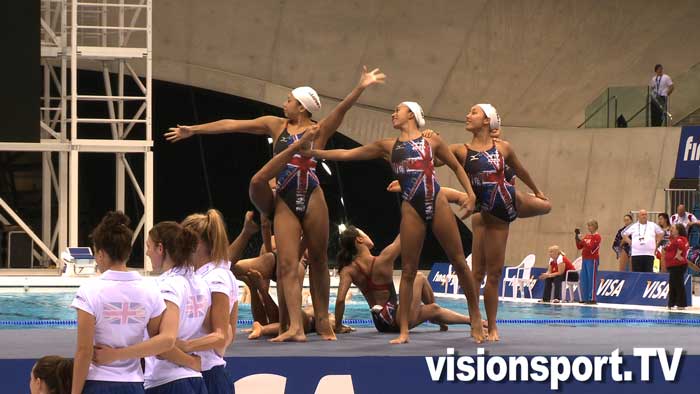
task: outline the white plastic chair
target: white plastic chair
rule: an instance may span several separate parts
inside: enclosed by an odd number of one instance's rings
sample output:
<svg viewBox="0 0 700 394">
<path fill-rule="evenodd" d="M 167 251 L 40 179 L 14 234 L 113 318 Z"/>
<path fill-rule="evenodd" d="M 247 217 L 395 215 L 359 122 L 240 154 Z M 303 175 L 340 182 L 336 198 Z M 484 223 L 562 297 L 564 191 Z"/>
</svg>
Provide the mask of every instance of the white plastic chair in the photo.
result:
<svg viewBox="0 0 700 394">
<path fill-rule="evenodd" d="M 579 256 L 573 263 L 575 270 L 570 270 L 566 272 L 564 282 L 563 282 L 561 298 L 562 302 L 567 302 L 567 292 L 572 303 L 574 300 L 574 292 L 577 291 L 578 292 L 579 300 L 582 300 L 580 285 L 581 270 L 582 264 L 582 257 Z M 569 274 L 573 272 L 578 273 L 578 280 L 574 281 L 569 279 Z"/>
<path fill-rule="evenodd" d="M 518 266 L 506 268 L 504 275 L 502 287 L 502 297 L 505 297 L 505 292 L 508 285 L 513 289 L 513 293 L 512 298 L 516 298 L 518 290 L 522 292 L 524 298 L 524 287 L 527 287 L 530 292 L 530 298 L 532 298 L 532 285 L 530 279 L 531 268 L 535 265 L 536 258 L 534 254 L 528 254 Z M 511 271 L 515 271 L 515 275 L 511 277 L 510 274 Z"/>
</svg>

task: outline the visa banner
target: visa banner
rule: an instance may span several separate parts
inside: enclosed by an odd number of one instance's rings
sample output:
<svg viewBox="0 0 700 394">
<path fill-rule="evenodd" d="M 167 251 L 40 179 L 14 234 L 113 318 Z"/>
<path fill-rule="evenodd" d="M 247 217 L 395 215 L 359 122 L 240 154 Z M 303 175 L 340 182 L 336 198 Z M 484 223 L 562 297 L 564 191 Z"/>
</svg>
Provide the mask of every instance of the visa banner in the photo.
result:
<svg viewBox="0 0 700 394">
<path fill-rule="evenodd" d="M 599 271 L 597 276 L 596 291 L 596 298 L 598 302 L 605 303 L 628 304 L 654 306 L 667 306 L 669 287 L 668 273 L 646 273 L 603 271 Z M 435 294 L 464 294 L 459 286 L 457 277 L 450 263 L 435 263 L 428 278 Z M 525 282 L 527 287 L 524 291 L 527 297 L 532 289 L 532 298 L 541 299 L 544 291 L 544 281 L 537 279 L 541 273 L 546 272 L 545 268 L 532 268 L 529 279 Z M 506 287 L 505 297 L 513 297 L 516 289 L 512 281 L 506 280 L 502 277 L 499 282 L 499 297 L 503 292 L 504 282 Z M 684 281 L 686 292 L 687 305 L 692 306 L 692 280 L 690 275 L 686 275 Z M 484 283 L 481 283 L 481 294 L 483 294 Z M 515 272 L 511 269 L 510 276 L 514 276 Z M 574 298 L 578 300 L 577 293 Z"/>
<path fill-rule="evenodd" d="M 696 179 L 700 177 L 700 126 L 687 126 L 682 128 L 677 157 L 675 174 L 675 178 Z"/>
</svg>

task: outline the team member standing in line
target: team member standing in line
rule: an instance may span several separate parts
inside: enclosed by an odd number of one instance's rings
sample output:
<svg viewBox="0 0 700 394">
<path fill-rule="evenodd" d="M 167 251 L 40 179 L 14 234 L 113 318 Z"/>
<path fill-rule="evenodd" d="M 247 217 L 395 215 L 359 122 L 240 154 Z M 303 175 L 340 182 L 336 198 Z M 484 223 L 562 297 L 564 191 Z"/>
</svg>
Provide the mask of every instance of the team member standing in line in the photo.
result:
<svg viewBox="0 0 700 394">
<path fill-rule="evenodd" d="M 74 359 L 72 394 L 128 394 L 144 392 L 143 382 L 144 378 L 139 359 L 148 356 L 158 355 L 171 349 L 175 343 L 178 327 L 178 314 L 166 310 L 166 305 L 159 289 L 147 282 L 136 272 L 127 270 L 126 262 L 131 252 L 132 231 L 128 226 L 130 219 L 120 212 L 108 212 L 90 236 L 93 240 L 97 265 L 102 274 L 98 279 L 85 284 L 80 287 L 71 306 L 77 309 L 77 348 Z M 93 362 L 96 348 L 129 348 L 128 352 L 120 352 L 118 360 L 109 357 L 112 352 L 107 352 Z M 146 331 L 151 339 L 144 340 Z"/>
</svg>

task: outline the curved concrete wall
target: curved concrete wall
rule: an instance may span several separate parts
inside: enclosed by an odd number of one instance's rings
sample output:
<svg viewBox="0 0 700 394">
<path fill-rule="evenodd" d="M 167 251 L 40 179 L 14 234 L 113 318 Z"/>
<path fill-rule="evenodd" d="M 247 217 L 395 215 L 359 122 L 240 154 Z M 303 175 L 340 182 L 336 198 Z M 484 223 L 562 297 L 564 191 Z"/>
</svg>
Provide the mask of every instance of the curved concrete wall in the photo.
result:
<svg viewBox="0 0 700 394">
<path fill-rule="evenodd" d="M 681 128 L 577 129 L 556 129 L 505 127 L 503 137 L 512 142 L 519 157 L 540 187 L 553 202 L 553 210 L 548 216 L 519 220 L 512 225 L 507 251 L 507 264 L 516 265 L 526 254 L 535 253 L 538 257 L 538 265 L 546 264 L 546 248 L 557 243 L 570 257 L 577 254 L 573 241 L 573 230 L 576 226 L 585 230 L 585 221 L 591 217 L 598 220 L 603 241 L 601 249 L 601 269 L 617 269 L 611 244 L 626 212 L 639 209 L 664 210 L 664 190 L 673 176 Z M 396 135 L 390 124 L 390 111 L 358 105 L 348 113 L 340 129 L 342 133 L 363 144 Z M 250 96 L 260 101 L 279 105 L 289 92 L 288 88 L 249 78 L 227 74 L 212 74 L 220 77 L 198 81 L 206 87 L 248 92 Z M 453 143 L 467 142 L 470 137 L 465 130 L 462 122 L 429 119 L 426 127 L 438 130 L 446 141 Z M 441 183 L 456 188 L 462 188 L 448 168 L 439 168 L 438 175 Z M 319 118 L 333 108 L 338 101 L 323 97 L 324 108 Z M 186 68 L 194 80 L 201 74 L 191 66 Z M 518 182 L 518 188 L 526 188 L 522 182 Z"/>
<path fill-rule="evenodd" d="M 608 86 L 647 85 L 655 63 L 663 63 L 671 76 L 678 76 L 697 63 L 700 40 L 688 39 L 696 36 L 700 9 L 695 0 L 672 0 L 661 3 L 653 0 L 582 1 L 578 0 L 517 1 L 505 0 L 438 0 L 423 2 L 388 0 L 359 0 L 334 2 L 325 0 L 162 0 L 154 3 L 154 78 L 223 91 L 254 99 L 262 93 L 236 76 L 284 86 L 312 85 L 323 95 L 341 98 L 354 85 L 362 64 L 380 67 L 387 73 L 390 82 L 383 89 L 362 98 L 361 103 L 390 110 L 395 102 L 406 99 L 422 102 L 427 115 L 460 121 L 465 103 L 489 101 L 498 104 L 507 126 L 574 127 L 582 121 L 585 107 Z"/>
</svg>

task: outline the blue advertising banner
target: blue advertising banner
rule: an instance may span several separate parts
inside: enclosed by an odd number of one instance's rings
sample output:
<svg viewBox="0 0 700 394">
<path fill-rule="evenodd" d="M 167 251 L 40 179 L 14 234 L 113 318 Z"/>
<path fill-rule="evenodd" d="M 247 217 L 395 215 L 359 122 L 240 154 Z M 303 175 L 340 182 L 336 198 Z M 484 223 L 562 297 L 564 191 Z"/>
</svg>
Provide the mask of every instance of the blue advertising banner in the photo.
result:
<svg viewBox="0 0 700 394">
<path fill-rule="evenodd" d="M 700 177 L 700 126 L 687 126 L 682 128 L 681 137 L 680 136 L 676 165 L 675 178 L 696 179 Z"/>
<path fill-rule="evenodd" d="M 634 394 L 659 393 L 660 385 L 672 385 L 660 392 L 696 393 L 700 384 L 700 355 L 679 355 L 671 349 L 647 349 L 648 357 L 625 355 L 589 356 L 492 356 L 482 353 L 445 355 L 446 349 L 436 348 L 434 353 L 423 356 L 327 357 L 227 357 L 227 370 L 236 387 L 235 394 L 284 393 L 292 394 L 309 393 L 325 394 L 332 393 L 463 393 L 467 392 L 490 393 L 528 394 L 545 392 Z M 29 393 L 29 375 L 35 360 L 7 360 L 0 360 L 0 379 L 3 393 Z M 614 357 L 619 359 L 615 364 L 611 362 Z"/>
<path fill-rule="evenodd" d="M 596 286 L 596 297 L 598 302 L 655 306 L 666 306 L 669 290 L 668 273 L 647 273 L 599 271 Z M 462 292 L 451 264 L 447 263 L 435 263 L 428 278 L 435 294 L 462 294 Z M 532 289 L 532 298 L 542 298 L 544 287 L 544 281 L 536 279 L 547 269 L 541 268 L 531 268 L 530 279 L 526 284 Z M 687 304 L 692 306 L 692 281 L 690 276 L 686 274 L 685 283 Z M 515 288 L 507 281 L 505 296 L 514 296 Z M 502 294 L 504 279 L 500 278 L 498 294 Z M 528 295 L 530 290 L 526 289 L 524 294 Z M 511 277 L 515 275 L 514 269 L 510 274 Z M 483 295 L 483 282 L 480 290 Z"/>
</svg>

